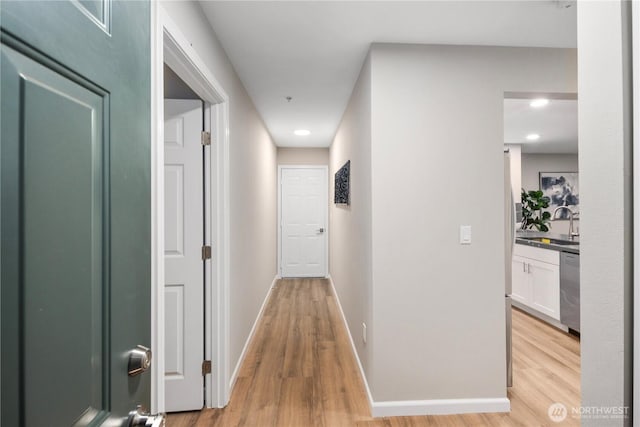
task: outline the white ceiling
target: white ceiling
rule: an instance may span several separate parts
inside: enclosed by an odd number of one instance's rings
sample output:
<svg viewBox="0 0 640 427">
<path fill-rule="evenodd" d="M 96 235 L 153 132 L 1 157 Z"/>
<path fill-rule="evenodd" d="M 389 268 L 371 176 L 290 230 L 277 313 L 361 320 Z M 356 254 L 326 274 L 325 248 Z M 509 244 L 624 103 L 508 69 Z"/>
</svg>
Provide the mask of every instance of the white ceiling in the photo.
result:
<svg viewBox="0 0 640 427">
<path fill-rule="evenodd" d="M 550 100 L 549 104 L 540 108 L 532 108 L 530 105 L 531 99 L 504 99 L 504 142 L 508 144 L 522 144 L 522 153 L 578 153 L 578 111 L 577 100 Z M 533 133 L 540 134 L 540 139 L 532 142 L 526 141 L 526 135 Z"/>
<path fill-rule="evenodd" d="M 572 3 L 547 0 L 527 1 L 325 1 L 201 1 L 202 8 L 269 130 L 276 144 L 281 146 L 326 147 L 331 143 L 370 45 L 375 42 L 400 43 L 557 47 L 576 47 L 576 8 Z M 312 131 L 311 136 L 299 137 L 292 132 L 302 128 Z M 286 96 L 294 98 L 287 103 Z"/>
</svg>

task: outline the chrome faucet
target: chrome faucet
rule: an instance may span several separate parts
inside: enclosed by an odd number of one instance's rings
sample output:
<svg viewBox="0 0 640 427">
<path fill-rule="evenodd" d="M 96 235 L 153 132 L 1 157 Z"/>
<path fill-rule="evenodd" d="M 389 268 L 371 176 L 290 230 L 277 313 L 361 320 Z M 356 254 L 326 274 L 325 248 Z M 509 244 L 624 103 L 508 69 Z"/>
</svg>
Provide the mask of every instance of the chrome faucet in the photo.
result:
<svg viewBox="0 0 640 427">
<path fill-rule="evenodd" d="M 570 240 L 573 240 L 574 238 L 579 236 L 579 233 L 575 232 L 574 231 L 574 213 L 569 207 L 565 206 L 558 206 L 554 211 L 551 217 L 552 222 L 556 219 L 556 215 L 559 210 L 565 209 L 568 211 L 569 215 L 570 224 L 569 227 L 569 236 Z"/>
</svg>

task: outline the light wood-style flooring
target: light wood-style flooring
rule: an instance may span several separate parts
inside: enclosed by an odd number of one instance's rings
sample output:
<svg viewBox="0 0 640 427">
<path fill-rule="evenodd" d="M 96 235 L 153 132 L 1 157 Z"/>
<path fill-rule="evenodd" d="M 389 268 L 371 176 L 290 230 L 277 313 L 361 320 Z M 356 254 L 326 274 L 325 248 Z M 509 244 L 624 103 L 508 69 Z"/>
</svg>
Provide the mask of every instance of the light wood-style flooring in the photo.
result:
<svg viewBox="0 0 640 427">
<path fill-rule="evenodd" d="M 170 414 L 167 420 L 167 427 L 215 426 L 290 427 L 352 427 L 483 426 L 560 426 L 579 425 L 579 421 L 570 417 L 558 424 L 551 421 L 546 412 L 553 402 L 562 402 L 569 410 L 580 405 L 580 341 L 517 310 L 513 312 L 514 385 L 508 393 L 512 409 L 511 413 L 437 416 L 371 418 L 363 384 L 336 301 L 328 281 L 323 279 L 289 279 L 279 281 L 273 290 L 242 366 L 228 406 L 223 409 L 206 409 L 201 411 Z"/>
</svg>

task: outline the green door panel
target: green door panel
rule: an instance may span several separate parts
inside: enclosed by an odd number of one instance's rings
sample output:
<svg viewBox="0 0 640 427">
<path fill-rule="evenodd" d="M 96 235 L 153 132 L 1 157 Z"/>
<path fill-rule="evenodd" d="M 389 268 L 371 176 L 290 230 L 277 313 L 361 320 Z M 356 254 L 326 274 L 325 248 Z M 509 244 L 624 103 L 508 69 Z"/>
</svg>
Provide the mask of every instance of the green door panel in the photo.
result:
<svg viewBox="0 0 640 427">
<path fill-rule="evenodd" d="M 138 405 L 150 408 L 150 371 L 134 377 L 127 376 L 128 353 L 138 345 L 150 346 L 150 76 L 149 3 L 89 1 L 2 2 L 0 6 L 1 51 L 0 68 L 0 177 L 1 375 L 1 426 L 53 426 L 118 424 Z"/>
<path fill-rule="evenodd" d="M 79 0 L 76 4 L 78 7 L 92 19 L 93 19 L 100 25 L 104 27 L 105 31 L 109 31 L 109 17 L 110 1 L 102 0 Z"/>
<path fill-rule="evenodd" d="M 108 331 L 103 318 L 104 295 L 108 295 L 103 273 L 103 222 L 104 202 L 102 98 L 4 46 L 3 59 L 17 65 L 21 89 L 19 104 L 22 108 L 21 168 L 23 176 L 21 192 L 23 199 L 22 264 L 24 375 L 26 425 L 46 425 L 51 416 L 65 425 L 71 425 L 86 411 L 106 409 L 102 372 L 109 365 L 103 362 L 103 330 Z M 66 384 L 65 393 L 50 393 L 42 384 Z M 49 411 L 38 410 L 43 401 L 48 401 Z M 40 256 L 45 247 L 48 256 Z"/>
</svg>

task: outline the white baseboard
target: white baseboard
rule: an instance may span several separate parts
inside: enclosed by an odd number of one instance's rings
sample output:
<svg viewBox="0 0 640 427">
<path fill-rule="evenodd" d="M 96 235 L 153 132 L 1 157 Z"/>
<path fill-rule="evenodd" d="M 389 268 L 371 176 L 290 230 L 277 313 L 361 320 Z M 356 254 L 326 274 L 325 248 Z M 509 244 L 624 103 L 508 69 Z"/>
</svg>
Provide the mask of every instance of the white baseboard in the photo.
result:
<svg viewBox="0 0 640 427">
<path fill-rule="evenodd" d="M 352 352 L 355 358 L 360 371 L 361 376 L 367 395 L 368 402 L 369 404 L 370 412 L 373 413 L 373 406 L 374 402 L 372 396 L 367 380 L 365 373 L 357 352 L 354 341 L 352 336 L 343 310 L 340 301 L 333 281 L 331 275 L 328 275 L 328 279 L 334 295 L 336 300 L 337 305 L 343 321 L 344 326 L 347 332 L 351 346 Z"/>
<path fill-rule="evenodd" d="M 336 299 L 337 305 L 347 332 L 350 342 L 353 354 L 357 362 L 367 395 L 371 416 L 375 418 L 381 417 L 396 416 L 439 415 L 446 415 L 468 413 L 483 413 L 510 412 L 510 400 L 506 398 L 450 399 L 441 399 L 414 401 L 386 401 L 378 402 L 374 401 L 360 360 L 343 310 L 331 275 L 329 275 L 328 279 Z"/>
<path fill-rule="evenodd" d="M 569 332 L 569 328 L 557 320 L 528 306 L 516 300 L 512 299 L 512 306 L 522 311 L 547 323 L 564 332 Z"/>
<path fill-rule="evenodd" d="M 280 279 L 280 275 L 276 275 L 273 280 L 262 303 L 261 307 L 253 324 L 249 334 L 246 340 L 240 356 L 237 362 L 230 379 L 229 386 L 229 397 L 237 379 L 238 374 L 242 364 L 244 361 L 249 345 L 252 340 L 258 325 L 270 296 L 272 290 L 276 283 Z"/>
<path fill-rule="evenodd" d="M 414 401 L 395 401 L 373 402 L 372 407 L 372 417 L 407 416 L 432 415 L 446 415 L 468 413 L 485 413 L 506 412 L 510 411 L 510 400 L 506 398 L 453 399 L 441 399 Z"/>
</svg>

